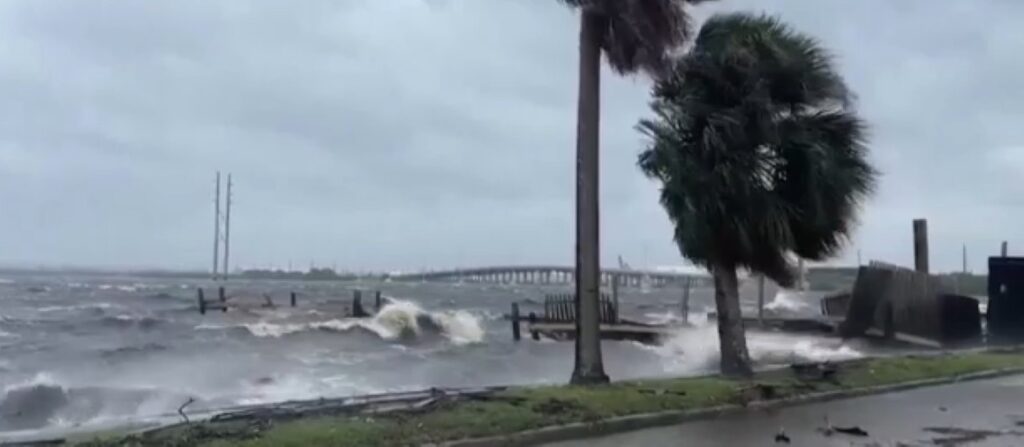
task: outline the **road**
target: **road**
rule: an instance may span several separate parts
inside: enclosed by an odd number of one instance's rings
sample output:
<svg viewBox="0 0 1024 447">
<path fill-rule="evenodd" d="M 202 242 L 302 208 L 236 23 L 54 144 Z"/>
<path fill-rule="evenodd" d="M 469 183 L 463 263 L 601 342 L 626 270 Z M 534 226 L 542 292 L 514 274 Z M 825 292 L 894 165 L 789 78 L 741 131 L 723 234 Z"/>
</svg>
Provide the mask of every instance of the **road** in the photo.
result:
<svg viewBox="0 0 1024 447">
<path fill-rule="evenodd" d="M 710 420 L 692 422 L 668 427 L 648 429 L 600 438 L 550 444 L 546 447 L 584 447 L 663 446 L 707 447 L 780 446 L 787 445 L 775 442 L 776 433 L 782 428 L 791 441 L 790 446 L 825 447 L 851 446 L 894 447 L 943 446 L 994 447 L 1024 446 L 1024 375 L 913 390 L 903 392 L 771 410 L 751 411 Z M 869 436 L 854 436 L 836 433 L 827 436 L 819 429 L 825 426 L 825 414 L 834 427 L 860 426 Z"/>
</svg>

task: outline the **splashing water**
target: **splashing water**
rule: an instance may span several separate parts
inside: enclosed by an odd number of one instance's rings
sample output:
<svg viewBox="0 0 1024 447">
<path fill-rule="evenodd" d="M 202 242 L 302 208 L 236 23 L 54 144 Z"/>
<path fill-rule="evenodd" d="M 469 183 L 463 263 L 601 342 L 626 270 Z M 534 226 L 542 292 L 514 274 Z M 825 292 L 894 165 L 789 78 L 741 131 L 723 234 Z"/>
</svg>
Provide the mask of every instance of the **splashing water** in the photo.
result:
<svg viewBox="0 0 1024 447">
<path fill-rule="evenodd" d="M 292 322 L 259 321 L 242 325 L 252 336 L 278 338 L 291 334 L 316 330 L 338 332 L 347 332 L 355 330 L 363 330 L 374 334 L 383 340 L 394 341 L 398 340 L 409 341 L 418 339 L 425 335 L 439 334 L 455 345 L 463 345 L 482 342 L 485 336 L 485 331 L 478 316 L 466 310 L 459 310 L 435 312 L 426 311 L 414 302 L 391 299 L 374 317 L 361 319 L 349 318 L 297 323 Z M 232 326 L 224 326 L 201 324 L 195 329 L 226 329 Z"/>
<path fill-rule="evenodd" d="M 747 331 L 748 351 L 755 366 L 776 366 L 794 362 L 839 361 L 859 358 L 864 355 L 841 340 L 802 336 L 794 334 L 771 332 Z M 694 327 L 681 329 L 673 336 L 665 340 L 661 345 L 643 347 L 654 352 L 664 359 L 663 367 L 666 373 L 683 374 L 710 372 L 717 370 L 720 356 L 717 326 L 711 322 Z"/>
<path fill-rule="evenodd" d="M 765 304 L 765 309 L 773 311 L 789 311 L 793 312 L 805 310 L 810 307 L 803 298 L 803 294 L 798 291 L 780 289 L 773 298 L 771 302 Z"/>
</svg>

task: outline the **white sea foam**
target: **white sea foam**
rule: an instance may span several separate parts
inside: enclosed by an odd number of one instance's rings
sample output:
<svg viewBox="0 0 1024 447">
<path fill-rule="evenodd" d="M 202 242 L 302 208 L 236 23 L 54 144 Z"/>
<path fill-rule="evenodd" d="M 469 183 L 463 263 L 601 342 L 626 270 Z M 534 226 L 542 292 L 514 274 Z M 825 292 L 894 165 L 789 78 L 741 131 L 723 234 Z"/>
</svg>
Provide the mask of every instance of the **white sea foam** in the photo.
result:
<svg viewBox="0 0 1024 447">
<path fill-rule="evenodd" d="M 22 381 L 13 383 L 6 386 L 3 388 L 5 394 L 13 390 L 38 386 L 62 386 L 51 372 L 41 371 L 35 374 L 31 377 Z"/>
<path fill-rule="evenodd" d="M 101 302 L 99 303 L 94 303 L 70 305 L 45 306 L 35 309 L 39 312 L 53 312 L 66 311 L 89 310 L 107 310 L 122 307 L 112 303 Z"/>
<path fill-rule="evenodd" d="M 751 332 L 747 333 L 747 344 L 751 359 L 757 365 L 777 365 L 795 362 L 826 361 L 837 361 L 859 358 L 864 355 L 841 340 L 810 336 L 780 333 Z M 663 357 L 665 371 L 673 373 L 686 373 L 716 369 L 719 358 L 719 344 L 717 326 L 713 324 L 706 324 L 697 327 L 682 329 L 659 345 L 643 347 Z"/>
<path fill-rule="evenodd" d="M 371 332 L 385 340 L 413 339 L 430 332 L 439 333 L 454 344 L 461 345 L 482 342 L 485 336 L 480 317 L 468 311 L 463 310 L 428 312 L 412 301 L 392 300 L 371 318 L 354 318 L 334 319 L 310 322 L 295 322 L 264 320 L 238 325 L 249 331 L 253 336 L 276 338 L 305 331 L 320 330 L 343 332 L 359 329 Z M 200 324 L 195 329 L 225 329 L 230 326 Z"/>
<path fill-rule="evenodd" d="M 780 289 L 773 298 L 771 302 L 765 304 L 765 309 L 775 311 L 801 311 L 810 307 L 803 298 L 801 292 L 792 290 Z"/>
</svg>

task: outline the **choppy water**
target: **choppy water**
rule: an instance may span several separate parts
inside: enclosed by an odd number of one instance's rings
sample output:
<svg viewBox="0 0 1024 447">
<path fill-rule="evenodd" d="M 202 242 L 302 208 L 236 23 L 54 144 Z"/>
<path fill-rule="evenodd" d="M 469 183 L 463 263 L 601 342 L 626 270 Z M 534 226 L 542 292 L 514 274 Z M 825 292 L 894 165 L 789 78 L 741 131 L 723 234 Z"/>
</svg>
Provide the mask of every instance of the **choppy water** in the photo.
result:
<svg viewBox="0 0 1024 447">
<path fill-rule="evenodd" d="M 122 277 L 7 276 L 0 277 L 0 439 L 9 434 L 44 433 L 75 427 L 90 427 L 171 414 L 190 397 L 197 399 L 191 410 L 287 400 L 451 386 L 557 383 L 567 381 L 572 369 L 572 343 L 512 341 L 510 323 L 501 318 L 515 300 L 539 307 L 545 293 L 566 293 L 567 287 L 461 284 L 231 282 L 228 289 L 237 301 L 260 302 L 265 292 L 284 304 L 289 290 L 300 293 L 298 306 L 198 314 L 194 288 L 209 283 Z M 653 347 L 625 341 L 603 343 L 607 373 L 618 379 L 712 372 L 717 363 L 717 331 L 712 325 L 698 324 Z M 752 355 L 761 364 L 798 360 L 857 357 L 862 351 L 836 340 L 789 334 L 755 332 L 749 335 Z M 648 290 L 623 289 L 621 316 L 656 322 L 680 322 L 680 289 L 669 288 Z M 338 317 L 354 288 L 378 289 L 394 300 L 372 319 L 357 320 Z M 782 291 L 767 306 L 781 312 L 814 312 L 816 301 Z M 691 321 L 701 321 L 712 306 L 710 289 L 694 289 L 691 299 Z M 745 299 L 753 299 L 753 288 L 748 285 L 742 292 Z M 371 306 L 373 297 L 364 295 L 364 303 Z"/>
</svg>

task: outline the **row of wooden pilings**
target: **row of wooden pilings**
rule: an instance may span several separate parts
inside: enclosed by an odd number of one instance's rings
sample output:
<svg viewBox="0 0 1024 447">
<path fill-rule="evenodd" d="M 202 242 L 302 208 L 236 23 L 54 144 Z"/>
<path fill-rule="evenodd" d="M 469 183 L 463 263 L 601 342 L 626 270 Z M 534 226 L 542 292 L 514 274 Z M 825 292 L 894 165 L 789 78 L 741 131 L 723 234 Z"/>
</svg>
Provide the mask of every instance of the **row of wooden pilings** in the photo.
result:
<svg viewBox="0 0 1024 447">
<path fill-rule="evenodd" d="M 231 307 L 237 307 L 239 303 L 229 303 L 230 298 L 227 294 L 224 286 L 217 287 L 217 295 L 216 299 L 212 300 L 207 299 L 203 288 L 197 288 L 197 295 L 198 307 L 200 314 L 205 314 L 210 310 L 219 310 L 225 313 Z M 352 290 L 352 300 L 350 317 L 370 317 L 381 309 L 384 304 L 384 299 L 380 290 L 374 290 L 374 312 L 372 313 L 366 311 L 362 303 L 363 290 L 359 289 Z M 269 294 L 263 294 L 264 301 L 257 303 L 257 307 L 264 308 L 273 308 L 277 307 L 272 298 Z M 294 290 L 289 293 L 289 307 L 297 307 L 298 295 Z"/>
</svg>

